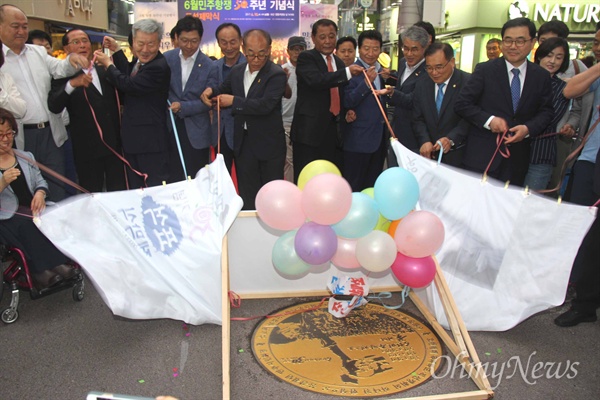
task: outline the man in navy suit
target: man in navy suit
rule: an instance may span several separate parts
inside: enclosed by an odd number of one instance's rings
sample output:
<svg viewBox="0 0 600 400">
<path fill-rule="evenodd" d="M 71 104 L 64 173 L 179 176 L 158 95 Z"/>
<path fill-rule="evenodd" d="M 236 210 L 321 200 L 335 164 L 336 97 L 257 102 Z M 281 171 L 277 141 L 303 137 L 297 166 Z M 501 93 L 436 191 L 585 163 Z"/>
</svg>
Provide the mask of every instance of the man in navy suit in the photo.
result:
<svg viewBox="0 0 600 400">
<path fill-rule="evenodd" d="M 340 167 L 341 161 L 336 153 L 338 142 L 339 119 L 341 110 L 341 100 L 343 96 L 343 86 L 347 85 L 352 76 L 361 75 L 364 68 L 356 64 L 345 67 L 343 61 L 333 54 L 337 39 L 337 25 L 329 19 L 320 19 L 313 24 L 311 37 L 314 44 L 314 49 L 301 52 L 298 58 L 296 70 L 297 80 L 297 100 L 290 134 L 293 147 L 294 180 L 297 182 L 299 174 L 308 163 L 318 159 L 328 160 L 336 164 Z"/>
<path fill-rule="evenodd" d="M 345 108 L 354 110 L 357 119 L 348 124 L 343 136 L 343 177 L 350 183 L 353 192 L 358 192 L 366 188 L 373 187 L 377 178 L 383 169 L 387 145 L 386 138 L 386 125 L 377 101 L 365 76 L 361 74 L 353 77 L 344 91 L 344 99 L 343 103 Z M 389 76 L 389 70 L 383 69 L 377 60 L 381 53 L 382 35 L 378 31 L 370 30 L 361 33 L 358 39 L 358 49 L 359 57 L 355 64 L 365 69 L 369 80 L 376 92 L 380 102 L 385 110 L 387 94 L 392 92 L 393 88 L 385 89 L 384 79 Z"/>
<path fill-rule="evenodd" d="M 429 43 L 430 38 L 426 30 L 417 26 L 412 26 L 401 33 L 402 48 L 404 57 L 399 63 L 396 86 L 388 104 L 395 106 L 392 127 L 395 135 L 402 144 L 413 152 L 419 153 L 419 146 L 412 128 L 411 123 L 413 107 L 413 92 L 418 81 L 426 77 L 424 59 L 424 53 Z"/>
<path fill-rule="evenodd" d="M 120 119 L 117 93 L 114 86 L 109 83 L 104 69 L 91 66 L 71 77 L 52 81 L 52 87 L 48 97 L 48 107 L 51 112 L 60 114 L 66 106 L 70 117 L 70 126 L 75 166 L 80 185 L 91 192 L 101 192 L 105 186 L 107 191 L 123 190 L 126 188 L 124 163 L 114 153 L 121 154 Z M 91 43 L 87 33 L 79 29 L 73 29 L 64 34 L 62 42 L 66 52 L 79 54 L 91 61 L 92 57 Z"/>
<path fill-rule="evenodd" d="M 231 107 L 234 120 L 234 151 L 238 181 L 239 192 L 244 202 L 244 210 L 255 210 L 255 197 L 261 187 L 269 181 L 283 179 L 283 174 L 286 151 L 286 144 L 281 111 L 281 100 L 285 91 L 287 76 L 281 67 L 270 61 L 271 45 L 272 41 L 270 35 L 262 29 L 251 29 L 243 34 L 243 49 L 248 61 L 233 67 L 227 78 L 219 87 L 207 88 L 201 96 L 208 106 L 214 96 L 220 96 L 221 107 Z"/>
<path fill-rule="evenodd" d="M 443 151 L 442 163 L 459 167 L 462 163 L 462 154 L 466 141 L 469 128 L 469 124 L 454 112 L 454 104 L 458 95 L 471 75 L 455 68 L 454 52 L 451 46 L 446 43 L 434 42 L 425 50 L 425 67 L 428 77 L 419 81 L 413 93 L 413 110 L 412 127 L 419 146 L 419 151 L 422 156 L 428 158 L 438 158 L 436 152 Z"/>
<path fill-rule="evenodd" d="M 503 181 L 509 180 L 513 184 L 522 186 L 527 172 L 530 156 L 530 138 L 541 134 L 550 122 L 553 115 L 551 82 L 549 73 L 539 66 L 528 61 L 527 57 L 535 45 L 536 39 L 536 27 L 528 18 L 516 18 L 505 23 L 501 31 L 503 57 L 478 64 L 468 83 L 461 92 L 455 104 L 455 112 L 471 123 L 469 135 L 464 157 L 464 163 L 467 168 L 479 172 L 484 172 L 492 159 L 497 147 L 497 142 L 503 133 L 507 133 L 498 153 L 494 158 L 488 172 L 489 175 Z"/>
<path fill-rule="evenodd" d="M 186 16 L 178 21 L 174 29 L 174 34 L 179 47 L 163 54 L 171 70 L 171 77 L 169 94 L 170 108 L 175 117 L 175 122 L 182 151 L 187 174 L 193 177 L 202 167 L 210 162 L 211 129 L 210 108 L 199 99 L 201 95 L 207 87 L 216 86 L 217 78 L 216 68 L 210 58 L 200 51 L 200 44 L 204 30 L 200 19 L 190 16 Z M 171 172 L 171 181 L 178 181 L 185 179 L 178 150 L 176 144 L 174 134 L 170 134 L 170 143 L 171 158 L 170 162 Z"/>
<path fill-rule="evenodd" d="M 100 49 L 95 52 L 97 62 L 106 68 L 109 81 L 124 94 L 124 111 L 122 117 L 121 135 L 125 157 L 134 170 L 128 169 L 129 188 L 138 188 L 144 186 L 144 181 L 140 173 L 147 175 L 146 185 L 157 186 L 169 180 L 169 141 L 167 123 L 167 105 L 171 73 L 165 58 L 159 51 L 160 39 L 163 35 L 163 26 L 153 19 L 144 19 L 136 22 L 132 27 L 134 52 L 138 59 L 136 64 L 131 67 L 114 39 L 107 36 L 104 39 L 104 46 L 116 52 L 113 55 L 114 63 Z"/>
</svg>

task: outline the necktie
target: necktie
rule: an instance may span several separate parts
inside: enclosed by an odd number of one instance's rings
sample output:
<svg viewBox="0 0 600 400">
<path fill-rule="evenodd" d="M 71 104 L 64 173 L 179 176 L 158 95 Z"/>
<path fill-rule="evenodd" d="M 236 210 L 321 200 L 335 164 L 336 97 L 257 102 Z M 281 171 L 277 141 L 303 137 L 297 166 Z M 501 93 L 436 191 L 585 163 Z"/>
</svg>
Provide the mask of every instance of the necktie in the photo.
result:
<svg viewBox="0 0 600 400">
<path fill-rule="evenodd" d="M 439 83 L 438 86 L 438 91 L 435 103 L 436 103 L 436 108 L 439 115 L 440 111 L 442 105 L 444 94 L 443 89 L 446 84 L 444 83 Z"/>
<path fill-rule="evenodd" d="M 330 89 L 330 107 L 329 111 L 336 117 L 340 112 L 340 103 L 339 90 L 336 86 Z M 329 72 L 333 72 L 332 57 L 331 55 L 327 55 L 327 66 Z"/>
<path fill-rule="evenodd" d="M 514 76 L 511 83 L 511 94 L 513 107 L 513 111 L 516 112 L 519 103 L 520 97 L 521 84 L 519 76 L 520 71 L 516 68 L 514 68 L 510 71 L 512 72 Z"/>
<path fill-rule="evenodd" d="M 138 61 L 133 68 L 131 73 L 130 76 L 133 77 L 137 74 L 141 65 L 142 64 Z"/>
</svg>

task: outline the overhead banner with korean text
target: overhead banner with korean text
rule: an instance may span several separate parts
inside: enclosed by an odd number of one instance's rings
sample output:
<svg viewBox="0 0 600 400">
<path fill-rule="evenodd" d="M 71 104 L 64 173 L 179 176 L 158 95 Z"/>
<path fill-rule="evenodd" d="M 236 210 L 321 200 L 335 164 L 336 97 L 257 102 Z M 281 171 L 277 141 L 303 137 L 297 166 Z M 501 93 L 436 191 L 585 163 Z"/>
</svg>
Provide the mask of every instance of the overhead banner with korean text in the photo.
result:
<svg viewBox="0 0 600 400">
<path fill-rule="evenodd" d="M 299 29 L 299 16 L 300 0 L 187 0 L 178 2 L 180 18 L 186 15 L 191 15 L 202 20 L 204 29 L 204 33 L 200 49 L 206 54 L 218 58 L 222 56 L 215 37 L 216 30 L 219 25 L 226 22 L 238 25 L 242 32 L 256 28 L 263 29 L 271 35 L 273 41 L 272 45 L 271 60 L 277 64 L 284 64 L 287 60 L 287 41 L 289 37 L 298 35 Z"/>
</svg>

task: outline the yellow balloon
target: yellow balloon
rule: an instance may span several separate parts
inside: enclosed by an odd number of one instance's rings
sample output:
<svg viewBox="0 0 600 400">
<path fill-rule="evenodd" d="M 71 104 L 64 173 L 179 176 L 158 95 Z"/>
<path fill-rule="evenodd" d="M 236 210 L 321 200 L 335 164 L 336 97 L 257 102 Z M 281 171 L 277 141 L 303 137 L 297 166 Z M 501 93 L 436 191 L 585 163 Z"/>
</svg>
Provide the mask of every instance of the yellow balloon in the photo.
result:
<svg viewBox="0 0 600 400">
<path fill-rule="evenodd" d="M 375 226 L 374 230 L 380 230 L 378 231 L 388 232 L 390 226 L 392 222 L 380 214 L 379 219 L 376 226 Z"/>
<path fill-rule="evenodd" d="M 328 161 L 324 160 L 315 160 L 306 165 L 299 174 L 297 186 L 302 190 L 308 181 L 314 177 L 321 174 L 326 173 L 332 173 L 338 176 L 342 176 L 340 170 L 332 163 Z"/>
<path fill-rule="evenodd" d="M 367 194 L 370 197 L 374 199 L 374 189 L 373 187 L 369 187 L 362 190 L 361 193 Z"/>
</svg>

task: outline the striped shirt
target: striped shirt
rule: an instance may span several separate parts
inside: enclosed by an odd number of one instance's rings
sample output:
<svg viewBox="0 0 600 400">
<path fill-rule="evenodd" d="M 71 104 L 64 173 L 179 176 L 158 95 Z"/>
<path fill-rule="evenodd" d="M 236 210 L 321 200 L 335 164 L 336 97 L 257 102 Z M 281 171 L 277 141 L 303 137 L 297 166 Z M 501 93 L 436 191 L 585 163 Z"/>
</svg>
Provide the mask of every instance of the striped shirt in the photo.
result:
<svg viewBox="0 0 600 400">
<path fill-rule="evenodd" d="M 551 77 L 552 95 L 552 101 L 554 113 L 553 119 L 547 128 L 540 136 L 552 133 L 556 133 L 558 128 L 557 125 L 567 110 L 569 105 L 569 99 L 565 98 L 563 94 L 563 90 L 567 83 L 555 75 Z M 549 164 L 554 165 L 556 162 L 556 135 L 540 138 L 533 138 L 531 143 L 530 160 L 530 164 Z"/>
</svg>

